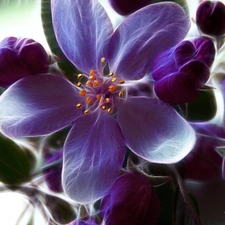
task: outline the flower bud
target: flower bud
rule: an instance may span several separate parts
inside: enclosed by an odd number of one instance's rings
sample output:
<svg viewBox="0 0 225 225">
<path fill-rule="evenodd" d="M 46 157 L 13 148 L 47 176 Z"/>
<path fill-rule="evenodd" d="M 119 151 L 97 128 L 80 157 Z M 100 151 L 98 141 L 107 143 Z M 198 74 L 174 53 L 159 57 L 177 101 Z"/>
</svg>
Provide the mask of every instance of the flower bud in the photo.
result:
<svg viewBox="0 0 225 225">
<path fill-rule="evenodd" d="M 154 89 L 156 94 L 159 98 L 165 102 L 173 104 L 180 104 L 193 101 L 198 98 L 199 94 L 199 90 L 204 87 L 210 76 L 210 72 L 209 68 L 212 64 L 214 60 L 215 54 L 215 49 L 214 44 L 212 40 L 206 37 L 202 37 L 191 41 L 184 41 L 180 43 L 174 47 L 158 55 L 155 60 L 153 64 L 152 71 L 152 78 L 156 81 Z"/>
<path fill-rule="evenodd" d="M 131 173 L 127 173 L 118 178 L 110 189 L 103 198 L 101 204 L 100 208 L 101 214 L 103 218 L 104 224 L 111 225 L 125 225 L 123 224 L 135 225 L 139 224 L 144 225 L 156 225 L 158 221 L 160 213 L 160 204 L 159 199 L 156 193 L 149 180 L 144 176 L 140 174 Z"/>
<path fill-rule="evenodd" d="M 225 136 L 225 132 L 224 128 L 217 125 L 211 124 L 197 123 L 193 123 L 192 125 L 198 134 L 198 138 L 195 145 L 193 149 L 183 160 L 183 176 L 185 179 L 189 179 L 201 181 L 205 181 L 217 176 L 221 176 L 221 171 L 223 158 L 216 150 L 217 146 L 224 145 L 223 140 Z"/>
<path fill-rule="evenodd" d="M 216 36 L 220 36 L 224 34 L 225 34 L 225 6 L 222 2 L 218 1 L 213 2 L 211 1 L 203 1 L 198 7 L 196 14 L 196 21 L 197 25 L 202 32 L 209 35 Z"/>
<path fill-rule="evenodd" d="M 45 172 L 45 180 L 49 189 L 54 192 L 59 193 L 63 191 L 61 181 L 62 166 L 62 162 L 60 163 L 59 161 L 59 164 L 55 165 L 51 168 L 47 169 Z M 53 163 L 61 159 L 62 159 L 63 153 L 63 151 L 61 150 L 55 153 L 50 153 L 45 155 L 45 164 L 48 164 Z"/>
<path fill-rule="evenodd" d="M 123 16 L 128 15 L 147 5 L 151 3 L 150 2 L 149 0 L 109 0 L 110 3 L 112 7 L 118 14 L 123 15 Z"/>
<path fill-rule="evenodd" d="M 26 76 L 37 74 L 47 73 L 49 64 L 50 62 L 49 57 L 42 45 L 32 39 L 24 38 L 7 37 L 0 42 L 0 87 L 6 88 L 18 80 Z"/>
</svg>

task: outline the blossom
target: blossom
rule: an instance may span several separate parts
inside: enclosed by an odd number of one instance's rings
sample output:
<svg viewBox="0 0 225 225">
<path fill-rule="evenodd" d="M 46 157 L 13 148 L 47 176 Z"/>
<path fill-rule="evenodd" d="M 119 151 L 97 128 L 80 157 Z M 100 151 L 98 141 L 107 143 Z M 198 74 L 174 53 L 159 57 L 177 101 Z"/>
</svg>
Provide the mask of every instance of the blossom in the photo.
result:
<svg viewBox="0 0 225 225">
<path fill-rule="evenodd" d="M 0 42 L 0 87 L 6 88 L 18 80 L 26 76 L 35 74 L 46 73 L 48 70 L 49 63 L 50 63 L 48 54 L 47 53 L 40 43 L 37 42 L 32 39 L 26 38 L 7 37 Z"/>
<path fill-rule="evenodd" d="M 160 203 L 159 199 L 155 190 L 152 186 L 149 180 L 144 176 L 140 174 L 130 173 L 126 173 L 118 178 L 110 189 L 103 198 L 101 202 L 100 211 L 103 218 L 103 224 L 110 225 L 125 225 L 123 224 L 135 225 L 139 224 L 144 225 L 157 225 L 160 213 Z"/>
<path fill-rule="evenodd" d="M 71 129 L 64 144 L 63 158 L 62 184 L 66 194 L 77 202 L 82 203 L 90 203 L 102 197 L 119 175 L 124 159 L 126 146 L 139 156 L 151 162 L 160 163 L 174 163 L 180 160 L 189 153 L 195 142 L 195 132 L 182 117 L 170 106 L 147 94 L 135 96 L 129 95 L 129 89 L 147 82 L 153 60 L 158 53 L 171 47 L 184 38 L 189 28 L 189 20 L 183 9 L 175 3 L 163 3 L 151 5 L 143 8 L 127 17 L 114 32 L 109 18 L 100 3 L 95 0 L 74 0 L 66 1 L 52 0 L 51 5 L 54 28 L 58 43 L 70 61 L 83 73 L 78 75 L 81 81 L 75 85 L 60 76 L 44 74 L 29 76 L 18 81 L 5 91 L 0 98 L 0 129 L 5 136 L 14 137 L 33 136 L 50 134 L 70 125 Z M 86 83 L 81 80 L 86 77 Z M 110 72 L 106 73 L 108 67 Z"/>
<path fill-rule="evenodd" d="M 156 94 L 159 98 L 165 102 L 173 104 L 180 104 L 192 101 L 199 97 L 199 90 L 204 87 L 210 76 L 210 71 L 209 69 L 212 64 L 214 60 L 215 54 L 215 49 L 214 44 L 212 40 L 206 37 L 201 37 L 191 41 L 185 40 L 178 44 L 172 48 L 161 53 L 157 56 L 153 64 L 152 71 L 152 78 L 156 81 L 154 89 Z"/>
</svg>

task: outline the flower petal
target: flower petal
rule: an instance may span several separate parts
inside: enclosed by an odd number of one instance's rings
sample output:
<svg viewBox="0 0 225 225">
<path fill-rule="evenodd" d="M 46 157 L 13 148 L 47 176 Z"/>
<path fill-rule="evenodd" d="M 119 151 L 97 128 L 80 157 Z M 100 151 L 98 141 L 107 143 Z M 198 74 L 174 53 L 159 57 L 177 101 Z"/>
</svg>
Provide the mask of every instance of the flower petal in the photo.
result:
<svg viewBox="0 0 225 225">
<path fill-rule="evenodd" d="M 89 73 L 90 70 L 96 70 L 101 71 L 101 58 L 106 56 L 105 52 L 109 38 L 113 30 L 110 20 L 101 4 L 96 0 L 51 0 L 51 6 L 53 19 L 53 23 L 54 29 L 59 46 L 60 46 L 65 54 L 72 63 L 74 63 L 77 68 L 84 72 Z"/>
<path fill-rule="evenodd" d="M 23 78 L 7 89 L 0 97 L 0 131 L 7 136 L 11 137 L 34 136 L 48 134 L 56 131 L 71 124 L 81 112 L 81 111 L 76 108 L 76 104 L 79 102 L 80 98 L 76 89 L 73 85 L 62 77 L 51 75 L 45 75 L 34 75 Z"/>
<path fill-rule="evenodd" d="M 173 46 L 184 38 L 189 28 L 189 20 L 183 9 L 179 5 L 172 3 L 159 3 L 147 6 L 128 16 L 113 34 L 109 44 L 109 51 L 108 58 L 111 71 L 114 72 L 123 79 L 140 79 L 151 70 L 151 66 L 156 56 L 161 52 Z"/>
<path fill-rule="evenodd" d="M 175 163 L 179 161 L 189 153 L 193 147 L 196 139 L 194 130 L 172 107 L 154 98 L 134 98 L 125 99 L 118 108 L 118 120 L 125 138 L 126 145 L 134 152 L 141 157 L 151 162 L 168 164 L 169 163 Z"/>
<path fill-rule="evenodd" d="M 65 191 L 69 196 L 71 198 L 77 202 L 82 203 L 91 203 L 102 197 L 119 175 L 123 162 L 125 154 L 125 147 L 123 135 L 117 122 L 108 114 L 102 111 L 102 113 L 97 114 L 97 112 L 86 115 L 77 119 L 67 138 L 64 149 L 63 178 L 63 186 Z"/>
</svg>

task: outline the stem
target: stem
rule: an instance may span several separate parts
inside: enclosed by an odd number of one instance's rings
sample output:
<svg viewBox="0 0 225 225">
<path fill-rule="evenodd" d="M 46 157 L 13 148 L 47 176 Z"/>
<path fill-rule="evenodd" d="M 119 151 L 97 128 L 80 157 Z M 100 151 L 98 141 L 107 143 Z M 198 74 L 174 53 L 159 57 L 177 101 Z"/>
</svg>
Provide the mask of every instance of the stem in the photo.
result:
<svg viewBox="0 0 225 225">
<path fill-rule="evenodd" d="M 182 196 L 185 203 L 189 211 L 191 216 L 193 219 L 195 223 L 195 225 L 202 225 L 202 224 L 198 216 L 194 207 L 184 186 L 183 180 L 182 179 L 179 173 L 176 168 L 176 166 L 172 165 L 168 167 L 170 167 L 172 174 L 173 172 L 174 179 L 177 183 Z"/>
</svg>

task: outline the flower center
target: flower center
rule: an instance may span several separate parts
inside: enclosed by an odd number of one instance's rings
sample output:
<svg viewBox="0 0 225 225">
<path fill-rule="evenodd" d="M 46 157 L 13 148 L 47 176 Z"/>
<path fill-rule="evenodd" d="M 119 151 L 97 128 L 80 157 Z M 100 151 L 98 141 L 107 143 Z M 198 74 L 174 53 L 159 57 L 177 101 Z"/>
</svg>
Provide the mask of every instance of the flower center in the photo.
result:
<svg viewBox="0 0 225 225">
<path fill-rule="evenodd" d="M 104 73 L 105 63 L 105 59 L 103 58 L 101 59 L 102 65 L 102 73 L 100 74 L 95 70 L 91 70 L 89 75 L 83 74 L 78 75 L 79 82 L 77 84 L 79 91 L 79 96 L 83 97 L 84 101 L 76 105 L 77 109 L 83 110 L 84 114 L 88 114 L 96 110 L 96 109 L 100 109 L 106 111 L 111 114 L 114 114 L 116 111 L 116 104 L 117 98 L 123 98 L 125 94 L 125 87 L 123 84 L 126 82 L 122 79 L 120 79 L 112 72 L 106 74 Z M 82 77 L 86 77 L 85 83 L 80 81 L 84 78 Z"/>
</svg>

